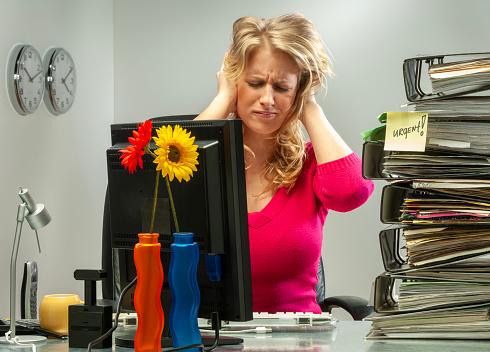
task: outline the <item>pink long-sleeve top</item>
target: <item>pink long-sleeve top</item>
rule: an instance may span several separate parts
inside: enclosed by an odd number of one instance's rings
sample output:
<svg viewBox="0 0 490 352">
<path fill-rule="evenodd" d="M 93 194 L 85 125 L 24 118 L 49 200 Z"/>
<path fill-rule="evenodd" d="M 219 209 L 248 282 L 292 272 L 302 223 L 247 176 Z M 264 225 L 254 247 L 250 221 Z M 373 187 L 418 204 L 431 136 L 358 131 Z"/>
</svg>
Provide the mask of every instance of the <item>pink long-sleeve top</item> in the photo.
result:
<svg viewBox="0 0 490 352">
<path fill-rule="evenodd" d="M 251 258 L 253 302 L 253 311 L 258 312 L 309 312 L 320 313 L 321 309 L 317 303 L 315 288 L 323 238 L 323 226 L 329 209 L 341 212 L 346 212 L 357 208 L 367 200 L 374 190 L 373 181 L 362 179 L 361 168 L 361 159 L 354 153 L 340 159 L 317 165 L 312 146 L 309 142 L 306 149 L 307 158 L 303 170 L 291 192 L 287 193 L 283 187 L 279 189 L 262 211 L 248 214 Z"/>
</svg>

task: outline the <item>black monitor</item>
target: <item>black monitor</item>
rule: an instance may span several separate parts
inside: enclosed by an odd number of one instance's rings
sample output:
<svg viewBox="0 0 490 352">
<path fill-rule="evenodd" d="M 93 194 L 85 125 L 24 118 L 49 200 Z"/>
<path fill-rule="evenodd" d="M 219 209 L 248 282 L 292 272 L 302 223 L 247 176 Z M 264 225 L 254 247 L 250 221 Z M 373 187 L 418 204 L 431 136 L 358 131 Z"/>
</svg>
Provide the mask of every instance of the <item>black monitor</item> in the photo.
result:
<svg viewBox="0 0 490 352">
<path fill-rule="evenodd" d="M 252 319 L 252 296 L 248 225 L 242 127 L 241 120 L 180 121 L 157 117 L 153 121 L 153 133 L 156 137 L 155 129 L 168 125 L 179 125 L 193 135 L 199 151 L 197 170 L 188 182 L 175 180 L 170 183 L 178 220 L 181 232 L 193 232 L 201 253 L 197 274 L 201 297 L 199 318 L 210 318 L 212 312 L 218 311 L 222 320 L 235 321 L 247 321 Z M 137 128 L 137 122 L 111 125 L 112 145 L 107 151 L 108 182 L 111 246 L 117 258 L 113 274 L 114 279 L 122 291 L 134 278 L 136 271 L 133 259 L 133 249 L 138 240 L 138 233 L 149 232 L 150 218 L 156 172 L 156 167 L 151 156 L 144 154 L 143 167 L 131 174 L 121 165 L 119 151 L 129 146 L 128 139 Z M 175 224 L 171 215 L 167 189 L 164 182 L 160 182 L 154 231 L 160 234 L 162 264 L 165 272 L 161 298 L 166 320 L 170 314 L 171 294 L 168 282 L 168 269 L 170 265 L 170 248 L 175 230 Z M 206 273 L 204 256 L 209 254 L 221 255 L 222 269 L 221 281 L 212 282 Z M 134 310 L 134 288 L 124 296 L 123 309 Z M 166 321 L 164 335 L 168 335 L 168 321 Z M 157 148 L 152 140 L 150 148 Z"/>
</svg>

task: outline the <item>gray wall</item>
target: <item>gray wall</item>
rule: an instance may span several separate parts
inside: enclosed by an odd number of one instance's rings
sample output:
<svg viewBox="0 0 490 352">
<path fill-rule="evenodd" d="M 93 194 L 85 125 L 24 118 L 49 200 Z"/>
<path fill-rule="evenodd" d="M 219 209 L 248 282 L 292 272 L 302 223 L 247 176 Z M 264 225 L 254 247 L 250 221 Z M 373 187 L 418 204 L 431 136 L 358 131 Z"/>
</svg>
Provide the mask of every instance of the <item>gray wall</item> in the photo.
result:
<svg viewBox="0 0 490 352">
<path fill-rule="evenodd" d="M 18 259 L 18 288 L 20 292 L 22 265 L 26 260 L 37 260 L 40 272 L 39 297 L 52 293 L 76 293 L 83 296 L 83 284 L 74 280 L 73 273 L 76 268 L 100 268 L 100 242 L 104 194 L 107 181 L 104 152 L 110 141 L 109 125 L 113 122 L 114 110 L 113 6 L 111 0 L 88 0 L 83 1 L 65 0 L 0 0 L 0 119 L 1 129 L 0 146 L 1 152 L 0 181 L 0 314 L 1 318 L 9 316 L 9 275 L 10 259 L 16 224 L 17 205 L 22 201 L 18 196 L 19 186 L 28 188 L 36 201 L 45 204 L 52 217 L 52 223 L 39 231 L 42 253 L 38 253 L 34 232 L 24 223 Z M 31 44 L 44 56 L 49 47 L 60 46 L 68 50 L 74 59 L 78 75 L 78 89 L 76 99 L 71 109 L 64 115 L 54 116 L 49 113 L 43 103 L 34 114 L 20 117 L 12 108 L 7 95 L 5 74 L 10 51 L 18 43 Z"/>
<path fill-rule="evenodd" d="M 377 126 L 376 116 L 385 111 L 399 109 L 405 100 L 401 70 L 403 59 L 421 54 L 432 54 L 487 51 L 490 42 L 489 3 L 484 0 L 458 1 L 454 0 L 410 1 L 382 0 L 248 1 L 76 0 L 0 0 L 0 66 L 6 68 L 8 55 L 16 43 L 30 43 L 43 54 L 52 46 L 64 46 L 75 58 L 79 81 L 77 98 L 71 110 L 63 116 L 54 117 L 42 106 L 31 116 L 19 117 L 10 106 L 4 84 L 0 84 L 0 118 L 2 122 L 0 194 L 0 266 L 0 303 L 0 316 L 8 316 L 8 285 L 10 256 L 15 228 L 18 186 L 29 188 L 37 201 L 45 203 L 53 217 L 53 222 L 40 232 L 43 254 L 38 254 L 33 233 L 25 223 L 19 256 L 19 284 L 22 263 L 26 260 L 37 260 L 41 276 L 39 295 L 72 292 L 83 295 L 82 284 L 73 280 L 73 271 L 78 268 L 99 268 L 103 197 L 106 183 L 105 150 L 109 144 L 109 125 L 113 122 L 134 122 L 161 115 L 201 112 L 216 93 L 215 76 L 228 45 L 233 21 L 243 15 L 270 17 L 293 11 L 301 12 L 313 21 L 331 52 L 336 76 L 330 83 L 328 94 L 321 102 L 329 120 L 354 150 L 360 155 L 362 146 L 360 133 Z M 376 191 L 367 203 L 357 210 L 344 214 L 332 212 L 327 219 L 323 252 L 327 271 L 328 295 L 351 294 L 368 298 L 372 281 L 382 270 L 377 236 L 383 226 L 379 221 L 380 192 L 385 183 L 376 181 Z M 5 69 L 0 72 L 0 77 L 5 83 Z M 19 19 L 26 19 L 27 23 L 19 24 Z"/>
</svg>

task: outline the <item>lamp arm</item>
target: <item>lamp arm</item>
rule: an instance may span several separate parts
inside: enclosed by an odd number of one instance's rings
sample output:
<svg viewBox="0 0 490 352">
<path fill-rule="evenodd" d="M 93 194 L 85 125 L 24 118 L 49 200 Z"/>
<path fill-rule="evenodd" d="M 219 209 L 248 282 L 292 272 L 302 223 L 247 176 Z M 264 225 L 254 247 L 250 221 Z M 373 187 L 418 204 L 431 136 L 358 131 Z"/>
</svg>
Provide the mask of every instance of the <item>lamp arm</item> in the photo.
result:
<svg viewBox="0 0 490 352">
<path fill-rule="evenodd" d="M 41 250 L 39 238 L 37 230 L 35 230 L 35 233 L 37 241 L 38 249 L 39 253 L 41 253 Z"/>
<path fill-rule="evenodd" d="M 10 323 L 11 337 L 15 339 L 16 331 L 16 314 L 15 310 L 16 306 L 16 265 L 19 246 L 22 228 L 23 223 L 25 218 L 26 207 L 25 203 L 23 203 L 18 205 L 17 222 L 13 248 L 11 257 L 10 272 Z"/>
</svg>

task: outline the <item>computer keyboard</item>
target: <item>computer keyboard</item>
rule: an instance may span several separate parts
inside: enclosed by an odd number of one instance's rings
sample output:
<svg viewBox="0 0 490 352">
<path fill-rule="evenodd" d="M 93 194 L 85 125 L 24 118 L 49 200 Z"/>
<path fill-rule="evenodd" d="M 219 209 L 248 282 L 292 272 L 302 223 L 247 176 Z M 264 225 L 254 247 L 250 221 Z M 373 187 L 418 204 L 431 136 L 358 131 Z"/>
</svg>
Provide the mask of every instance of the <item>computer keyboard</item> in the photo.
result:
<svg viewBox="0 0 490 352">
<path fill-rule="evenodd" d="M 328 330 L 332 329 L 336 326 L 337 320 L 329 313 L 324 312 L 320 314 L 308 313 L 302 313 L 286 312 L 284 313 L 253 313 L 253 320 L 245 322 L 223 322 L 220 333 L 254 332 L 259 333 L 280 332 L 299 331 Z M 210 322 L 204 319 L 200 319 L 199 327 L 202 329 L 210 329 Z"/>
<path fill-rule="evenodd" d="M 40 323 L 38 319 L 20 319 L 16 321 L 15 331 L 19 335 L 34 334 L 57 338 L 60 339 L 64 339 L 68 338 L 68 335 L 58 333 L 50 330 L 44 329 L 40 327 Z M 10 319 L 0 319 L 0 333 L 4 334 L 10 330 Z"/>
<path fill-rule="evenodd" d="M 10 320 L 8 319 L 0 319 L 0 333 L 4 334 L 5 332 L 9 331 L 10 327 Z M 21 324 L 23 325 L 16 324 L 16 333 L 19 334 L 24 334 L 31 333 L 32 335 L 32 329 L 30 329 L 26 326 L 24 326 L 29 324 Z M 35 325 L 36 321 L 32 321 L 30 322 L 30 326 Z M 37 320 L 37 326 L 39 327 L 39 320 Z"/>
<path fill-rule="evenodd" d="M 18 325 L 27 327 L 28 328 L 32 327 L 32 328 L 36 327 L 40 327 L 40 323 L 39 319 L 20 319 L 15 322 L 18 324 Z M 10 324 L 10 322 L 7 318 L 7 324 Z"/>
</svg>

